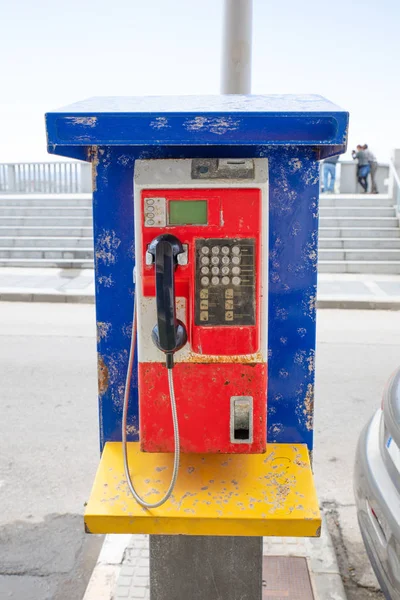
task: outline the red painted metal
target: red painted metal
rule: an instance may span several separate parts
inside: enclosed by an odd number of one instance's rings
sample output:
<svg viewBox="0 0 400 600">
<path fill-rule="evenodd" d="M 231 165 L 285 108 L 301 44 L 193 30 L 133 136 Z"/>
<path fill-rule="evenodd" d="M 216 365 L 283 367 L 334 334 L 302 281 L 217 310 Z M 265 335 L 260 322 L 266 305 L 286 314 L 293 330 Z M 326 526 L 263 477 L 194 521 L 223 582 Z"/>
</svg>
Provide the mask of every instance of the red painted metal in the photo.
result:
<svg viewBox="0 0 400 600">
<path fill-rule="evenodd" d="M 181 445 L 181 451 L 188 453 L 261 453 L 265 451 L 266 443 L 266 387 L 267 371 L 265 363 L 242 364 L 228 363 L 203 364 L 183 363 L 176 363 L 174 370 L 174 379 Z M 171 410 L 168 389 L 166 366 L 160 363 L 139 363 L 139 388 L 145 390 L 140 407 L 140 439 L 142 452 L 173 452 L 174 448 Z M 253 443 L 231 444 L 230 431 L 230 397 L 236 395 L 253 396 Z"/>
<path fill-rule="evenodd" d="M 188 244 L 189 252 L 188 266 L 177 266 L 175 274 L 175 295 L 186 298 L 187 313 L 186 318 L 188 338 L 193 353 L 189 362 L 178 362 L 174 368 L 174 378 L 180 427 L 182 452 L 215 453 L 259 453 L 265 451 L 266 439 L 266 387 L 267 367 L 265 363 L 245 355 L 257 354 L 260 349 L 261 233 L 261 191 L 257 189 L 222 188 L 198 189 L 162 189 L 142 191 L 141 203 L 143 251 L 156 236 L 170 231 L 184 244 Z M 204 238 L 251 238 L 255 240 L 256 290 L 256 315 L 255 326 L 201 326 L 195 324 L 195 241 Z M 173 452 L 173 433 L 166 371 L 161 363 L 144 362 L 139 364 L 139 404 L 141 448 L 145 452 Z M 208 200 L 208 225 L 179 225 L 160 227 L 144 227 L 143 206 L 146 197 L 165 197 L 168 205 L 169 200 Z M 253 400 L 253 441 L 249 443 L 230 443 L 230 400 L 231 396 L 251 396 Z M 155 296 L 154 266 L 146 265 L 143 260 L 142 275 L 142 294 L 147 297 Z M 204 356 L 198 356 L 202 363 L 196 362 L 196 355 L 212 355 L 210 362 L 204 363 Z"/>
</svg>

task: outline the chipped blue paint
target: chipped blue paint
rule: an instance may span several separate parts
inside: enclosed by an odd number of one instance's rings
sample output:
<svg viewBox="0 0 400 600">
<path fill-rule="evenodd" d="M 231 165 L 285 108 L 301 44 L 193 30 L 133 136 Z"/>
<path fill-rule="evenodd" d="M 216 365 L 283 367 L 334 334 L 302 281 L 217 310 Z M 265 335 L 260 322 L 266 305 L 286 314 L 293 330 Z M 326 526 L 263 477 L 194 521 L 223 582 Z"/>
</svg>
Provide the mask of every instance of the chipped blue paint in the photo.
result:
<svg viewBox="0 0 400 600">
<path fill-rule="evenodd" d="M 132 323 L 134 248 L 133 212 L 133 183 L 134 161 L 139 158 L 242 157 L 265 157 L 269 158 L 270 228 L 269 236 L 268 441 L 273 442 L 307 443 L 311 451 L 313 443 L 314 386 L 318 231 L 319 159 L 323 156 L 345 151 L 348 115 L 320 97 L 227 97 L 170 99 L 121 99 L 91 100 L 47 114 L 49 151 L 55 154 L 88 158 L 94 162 L 95 190 L 93 196 L 96 285 L 96 308 L 98 327 L 98 349 L 102 374 L 99 398 L 101 447 L 107 441 L 120 440 L 123 395 Z M 128 430 L 132 440 L 138 439 L 137 373 L 135 368 L 132 384 Z M 296 145 L 287 141 L 297 136 Z"/>
</svg>

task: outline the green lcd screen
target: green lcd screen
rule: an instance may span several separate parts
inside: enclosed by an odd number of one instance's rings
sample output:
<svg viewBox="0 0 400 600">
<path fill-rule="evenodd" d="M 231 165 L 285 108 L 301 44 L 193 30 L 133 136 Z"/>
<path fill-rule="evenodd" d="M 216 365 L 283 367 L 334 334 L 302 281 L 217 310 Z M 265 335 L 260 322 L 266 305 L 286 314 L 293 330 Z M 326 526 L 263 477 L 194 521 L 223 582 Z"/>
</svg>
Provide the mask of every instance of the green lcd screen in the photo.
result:
<svg viewBox="0 0 400 600">
<path fill-rule="evenodd" d="M 203 225 L 207 224 L 207 200 L 183 201 L 180 200 L 176 201 L 174 200 L 169 202 L 169 225 Z"/>
</svg>

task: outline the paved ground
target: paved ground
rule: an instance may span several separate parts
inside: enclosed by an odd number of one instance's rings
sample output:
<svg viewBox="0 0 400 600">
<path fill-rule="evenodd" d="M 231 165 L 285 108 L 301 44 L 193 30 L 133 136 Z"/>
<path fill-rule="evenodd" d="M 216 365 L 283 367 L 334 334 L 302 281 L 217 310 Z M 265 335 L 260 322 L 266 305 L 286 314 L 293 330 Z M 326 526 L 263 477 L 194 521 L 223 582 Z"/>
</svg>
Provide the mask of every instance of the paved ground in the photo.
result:
<svg viewBox="0 0 400 600">
<path fill-rule="evenodd" d="M 311 598 L 310 591 L 312 586 L 316 600 L 347 600 L 339 571 L 335 553 L 325 520 L 323 520 L 322 535 L 319 539 L 280 538 L 272 537 L 263 539 L 263 554 L 275 562 L 268 574 L 263 570 L 265 578 L 263 585 L 263 598 L 282 597 L 295 598 Z M 103 552 L 86 594 L 84 600 L 98 600 L 100 591 L 105 589 L 109 581 L 109 594 L 104 596 L 104 600 L 127 600 L 137 598 L 150 599 L 149 565 L 149 543 L 148 536 L 135 535 L 125 541 L 127 546 L 122 553 L 117 539 L 117 547 L 113 553 Z M 304 575 L 303 586 L 300 578 L 291 572 L 292 566 L 290 557 L 304 560 Z M 292 589 L 299 585 L 304 593 L 295 596 Z M 285 577 L 286 568 L 291 573 L 291 577 Z M 285 557 L 277 564 L 276 557 Z M 115 560 L 119 555 L 119 563 Z M 107 538 L 107 542 L 113 542 Z"/>
<path fill-rule="evenodd" d="M 83 534 L 82 521 L 83 504 L 88 495 L 98 460 L 94 310 L 93 305 L 27 304 L 0 303 L 0 378 L 2 382 L 0 439 L 0 597 L 29 600 L 81 600 L 92 568 L 96 560 L 101 540 Z M 322 310 L 318 316 L 318 335 L 315 446 L 314 460 L 319 496 L 327 511 L 329 527 L 334 538 L 349 600 L 382 599 L 365 554 L 356 523 L 352 487 L 352 468 L 357 437 L 368 416 L 379 406 L 383 387 L 388 376 L 398 364 L 400 353 L 400 312 Z"/>
<path fill-rule="evenodd" d="M 0 598 L 19 600 L 81 600 L 102 543 L 102 537 L 85 536 L 82 522 L 83 504 L 89 493 L 98 460 L 96 366 L 93 307 L 34 304 L 0 303 L 0 371 L 1 393 L 0 447 Z"/>
<path fill-rule="evenodd" d="M 94 272 L 90 269 L 77 270 L 73 269 L 41 268 L 8 268 L 0 268 L 0 300 L 51 302 L 61 302 L 94 303 Z M 320 307 L 329 308 L 400 308 L 400 275 L 327 274 L 322 272 L 319 276 L 318 295 L 318 303 Z"/>
</svg>

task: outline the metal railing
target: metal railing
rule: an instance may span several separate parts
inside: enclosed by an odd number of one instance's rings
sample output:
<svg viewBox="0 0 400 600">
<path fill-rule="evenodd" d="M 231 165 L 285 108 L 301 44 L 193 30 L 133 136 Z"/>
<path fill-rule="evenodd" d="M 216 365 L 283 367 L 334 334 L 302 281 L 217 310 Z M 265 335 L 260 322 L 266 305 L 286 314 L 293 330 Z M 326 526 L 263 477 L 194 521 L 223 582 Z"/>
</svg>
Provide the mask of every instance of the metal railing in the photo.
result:
<svg viewBox="0 0 400 600">
<path fill-rule="evenodd" d="M 26 194 L 39 193 L 73 193 L 86 192 L 90 193 L 92 191 L 91 180 L 91 165 L 83 162 L 45 162 L 23 163 L 4 163 L 0 164 L 0 193 L 17 193 Z"/>
</svg>

